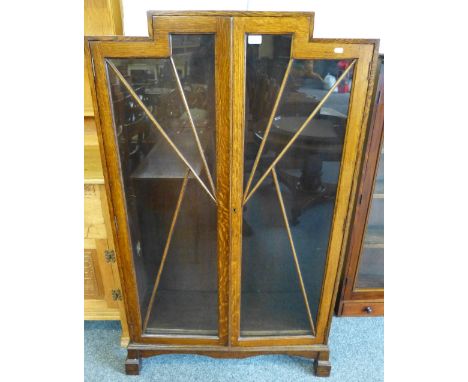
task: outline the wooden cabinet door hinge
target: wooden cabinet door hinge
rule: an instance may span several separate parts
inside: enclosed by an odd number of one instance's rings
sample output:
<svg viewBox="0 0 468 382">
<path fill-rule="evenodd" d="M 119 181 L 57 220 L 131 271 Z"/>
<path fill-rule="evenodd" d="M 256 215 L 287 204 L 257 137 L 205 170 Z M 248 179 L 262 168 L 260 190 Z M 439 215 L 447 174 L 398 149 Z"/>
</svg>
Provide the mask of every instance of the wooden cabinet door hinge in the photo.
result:
<svg viewBox="0 0 468 382">
<path fill-rule="evenodd" d="M 120 302 L 122 299 L 122 294 L 120 289 L 113 289 L 112 292 L 112 299 L 115 301 L 119 300 Z"/>
<path fill-rule="evenodd" d="M 116 260 L 115 253 L 113 250 L 105 250 L 104 252 L 104 256 L 107 263 L 115 263 Z"/>
</svg>

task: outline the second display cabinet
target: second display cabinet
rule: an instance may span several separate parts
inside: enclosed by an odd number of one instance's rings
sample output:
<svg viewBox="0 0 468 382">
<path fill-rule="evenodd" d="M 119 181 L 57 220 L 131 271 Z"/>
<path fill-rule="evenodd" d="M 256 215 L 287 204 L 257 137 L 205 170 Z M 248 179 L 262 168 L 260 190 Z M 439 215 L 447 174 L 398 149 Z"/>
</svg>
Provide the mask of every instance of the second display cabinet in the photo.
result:
<svg viewBox="0 0 468 382">
<path fill-rule="evenodd" d="M 384 58 L 381 54 L 378 65 L 378 80 L 374 81 L 376 85 L 366 143 L 364 151 L 361 177 L 358 188 L 358 195 L 355 201 L 355 211 L 349 236 L 349 243 L 347 251 L 347 258 L 344 268 L 340 297 L 337 306 L 337 314 L 345 316 L 378 316 L 384 314 L 384 145 L 383 141 L 384 131 Z"/>
<path fill-rule="evenodd" d="M 241 357 L 271 353 L 298 355 L 313 359 L 317 376 L 330 374 L 328 335 L 340 268 L 349 227 L 365 130 L 379 42 L 372 40 L 332 40 L 312 39 L 313 13 L 211 12 L 149 12 L 149 38 L 106 37 L 86 39 L 95 106 L 99 113 L 99 133 L 111 214 L 130 334 L 126 372 L 138 375 L 142 357 L 166 353 L 195 353 L 218 357 Z"/>
</svg>

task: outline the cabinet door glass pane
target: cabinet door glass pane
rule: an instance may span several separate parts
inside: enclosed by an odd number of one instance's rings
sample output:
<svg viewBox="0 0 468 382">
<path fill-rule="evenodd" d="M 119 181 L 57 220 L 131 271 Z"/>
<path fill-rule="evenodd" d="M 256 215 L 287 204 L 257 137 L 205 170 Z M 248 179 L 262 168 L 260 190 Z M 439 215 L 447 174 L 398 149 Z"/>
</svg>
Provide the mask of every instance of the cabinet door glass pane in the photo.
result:
<svg viewBox="0 0 468 382">
<path fill-rule="evenodd" d="M 382 146 L 377 172 L 375 180 L 374 192 L 372 196 L 370 211 L 363 243 L 356 286 L 358 289 L 375 288 L 384 288 L 384 151 Z"/>
<path fill-rule="evenodd" d="M 217 226 L 215 193 L 215 136 L 214 35 L 173 35 L 171 39 L 172 53 L 171 58 L 159 59 L 147 58 L 107 59 L 107 71 L 112 104 L 115 133 L 119 154 L 138 290 L 139 301 L 144 330 L 146 334 L 218 335 L 217 303 L 218 299 L 216 230 Z"/>
<path fill-rule="evenodd" d="M 263 35 L 247 39 L 246 94 L 246 122 L 244 148 L 244 190 L 241 303 L 241 336 L 314 335 L 337 189 L 353 74 L 351 60 L 290 60 L 291 35 Z"/>
</svg>

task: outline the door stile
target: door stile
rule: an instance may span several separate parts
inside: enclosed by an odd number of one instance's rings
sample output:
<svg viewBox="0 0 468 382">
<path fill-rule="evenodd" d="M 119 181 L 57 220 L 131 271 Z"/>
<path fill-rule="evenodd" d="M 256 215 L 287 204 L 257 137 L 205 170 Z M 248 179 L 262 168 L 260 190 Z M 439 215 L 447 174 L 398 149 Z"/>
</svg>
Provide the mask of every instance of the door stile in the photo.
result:
<svg viewBox="0 0 468 382">
<path fill-rule="evenodd" d="M 217 208 L 218 278 L 218 324 L 220 345 L 227 345 L 229 341 L 228 335 L 229 331 L 229 277 L 230 245 L 230 193 L 231 127 L 231 17 L 218 17 L 216 24 L 215 53 L 216 119 L 217 128 L 216 135 L 216 172 Z"/>
<path fill-rule="evenodd" d="M 231 184 L 231 250 L 230 273 L 230 317 L 231 321 L 230 330 L 230 346 L 239 346 L 240 328 L 240 305 L 242 238 L 242 203 L 243 199 L 244 135 L 245 101 L 245 74 L 246 70 L 245 47 L 243 23 L 239 22 L 241 18 L 234 17 L 232 24 L 232 151 Z"/>
</svg>

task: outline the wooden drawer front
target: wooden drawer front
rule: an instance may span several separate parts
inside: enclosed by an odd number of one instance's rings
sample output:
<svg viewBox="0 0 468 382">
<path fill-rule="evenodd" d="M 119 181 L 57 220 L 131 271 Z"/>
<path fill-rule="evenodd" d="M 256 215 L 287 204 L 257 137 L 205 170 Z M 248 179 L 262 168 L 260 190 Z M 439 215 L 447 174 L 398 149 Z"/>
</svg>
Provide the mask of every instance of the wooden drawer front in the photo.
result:
<svg viewBox="0 0 468 382">
<path fill-rule="evenodd" d="M 341 313 L 342 316 L 384 316 L 384 302 L 379 302 L 359 301 L 357 302 L 343 302 Z M 370 312 L 368 312 L 368 308 L 370 308 Z"/>
</svg>

